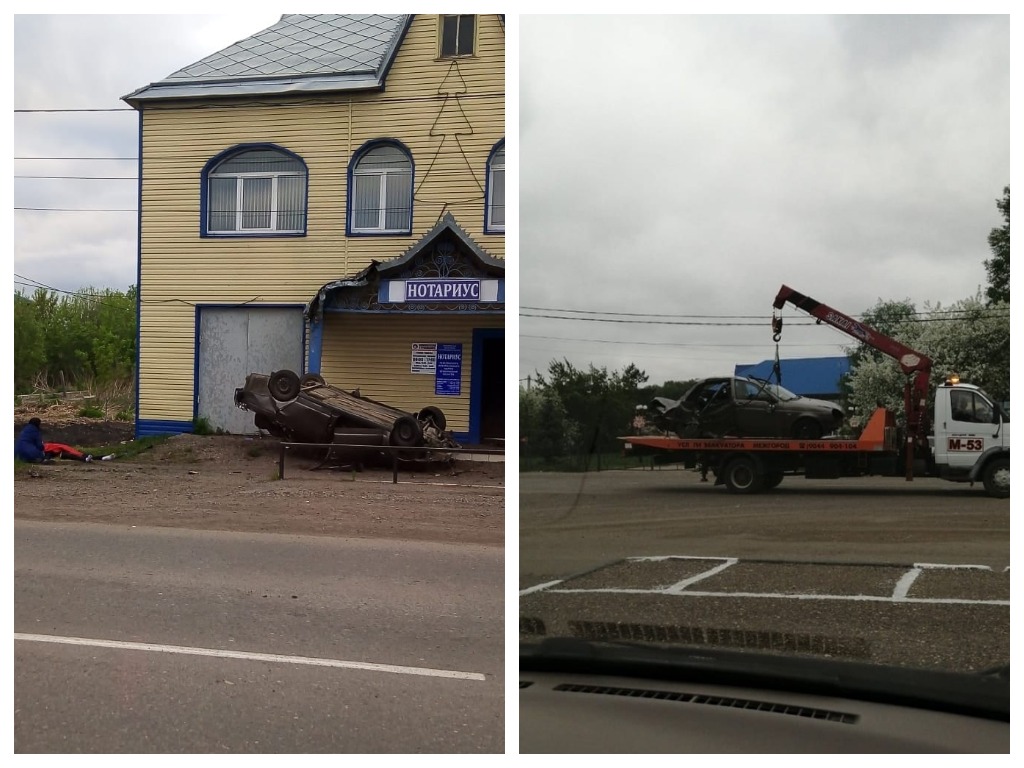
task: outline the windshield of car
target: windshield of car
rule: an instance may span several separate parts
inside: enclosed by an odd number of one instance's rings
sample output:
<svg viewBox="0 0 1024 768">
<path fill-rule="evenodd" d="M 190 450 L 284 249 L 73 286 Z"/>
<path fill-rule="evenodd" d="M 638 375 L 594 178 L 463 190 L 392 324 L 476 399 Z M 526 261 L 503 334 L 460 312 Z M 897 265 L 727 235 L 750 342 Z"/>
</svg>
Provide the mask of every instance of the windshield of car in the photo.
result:
<svg viewBox="0 0 1024 768">
<path fill-rule="evenodd" d="M 1007 22 L 993 17 L 663 17 L 523 18 L 520 84 L 524 107 L 520 191 L 519 586 L 520 640 L 526 644 L 557 638 L 859 662 L 972 675 L 1009 663 L 1009 424 L 958 424 L 956 433 L 933 416 L 941 372 L 953 370 L 1000 401 L 1009 399 L 1009 305 L 998 281 L 979 297 L 969 273 L 922 282 L 922 262 L 899 243 L 941 241 L 949 252 L 980 254 L 964 270 L 985 270 L 990 244 L 1010 235 L 1002 215 L 1009 170 Z M 900 157 L 945 189 L 951 172 L 975 206 L 951 206 L 942 194 L 907 195 L 875 183 Z M 988 39 L 1000 52 L 993 67 L 951 47 L 957 77 L 941 50 L 904 46 L 907 31 L 935 41 L 930 23 L 975 46 Z M 991 154 L 986 170 L 948 168 L 964 135 L 959 122 L 934 120 L 935 103 L 951 105 Z M 868 129 L 898 101 L 904 117 L 934 126 L 926 148 L 917 137 Z M 933 377 L 906 374 L 893 348 L 931 358 Z M 928 411 L 906 413 L 908 383 L 925 385 Z M 740 397 L 741 380 L 792 406 Z M 860 169 L 836 188 L 814 169 Z M 926 60 L 940 69 L 941 93 L 922 87 Z M 862 86 L 865 68 L 887 85 L 886 98 Z M 844 93 L 824 111 L 809 94 Z M 812 293 L 773 304 L 786 287 Z M 651 78 L 638 88 L 634 66 L 643 66 Z M 732 399 L 706 397 L 729 383 Z M 851 220 L 873 223 L 850 237 Z M 923 272 L 946 274 L 938 260 Z M 810 54 L 828 66 L 805 67 Z"/>
<path fill-rule="evenodd" d="M 755 380 L 754 382 L 758 390 L 762 390 L 782 401 L 797 400 L 800 396 L 791 392 L 780 385 L 767 382 L 763 380 Z"/>
</svg>

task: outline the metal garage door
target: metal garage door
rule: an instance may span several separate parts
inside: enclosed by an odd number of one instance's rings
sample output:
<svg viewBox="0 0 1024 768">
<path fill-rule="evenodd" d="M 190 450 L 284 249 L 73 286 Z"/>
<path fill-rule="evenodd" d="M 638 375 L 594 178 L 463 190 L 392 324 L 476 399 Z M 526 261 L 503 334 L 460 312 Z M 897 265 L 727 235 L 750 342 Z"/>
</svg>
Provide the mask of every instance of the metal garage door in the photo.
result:
<svg viewBox="0 0 1024 768">
<path fill-rule="evenodd" d="M 236 434 L 255 433 L 252 413 L 240 410 L 234 404 L 234 390 L 243 385 L 247 375 L 252 372 L 268 373 L 285 368 L 299 372 L 303 370 L 304 320 L 301 308 L 203 308 L 200 312 L 200 326 L 198 360 L 198 415 L 207 419 L 212 427 Z"/>
</svg>

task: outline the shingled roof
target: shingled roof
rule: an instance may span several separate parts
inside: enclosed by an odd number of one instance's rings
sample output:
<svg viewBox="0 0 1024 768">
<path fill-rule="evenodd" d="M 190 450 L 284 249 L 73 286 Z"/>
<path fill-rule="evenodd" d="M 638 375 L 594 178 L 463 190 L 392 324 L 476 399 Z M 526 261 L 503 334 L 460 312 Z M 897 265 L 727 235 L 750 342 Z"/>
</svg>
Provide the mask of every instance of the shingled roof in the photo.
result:
<svg viewBox="0 0 1024 768">
<path fill-rule="evenodd" d="M 139 89 L 122 98 L 134 107 L 155 100 L 234 96 L 271 95 L 380 88 L 412 18 L 408 15 L 292 15 L 283 15 L 276 24 L 179 70 L 162 80 Z"/>
</svg>

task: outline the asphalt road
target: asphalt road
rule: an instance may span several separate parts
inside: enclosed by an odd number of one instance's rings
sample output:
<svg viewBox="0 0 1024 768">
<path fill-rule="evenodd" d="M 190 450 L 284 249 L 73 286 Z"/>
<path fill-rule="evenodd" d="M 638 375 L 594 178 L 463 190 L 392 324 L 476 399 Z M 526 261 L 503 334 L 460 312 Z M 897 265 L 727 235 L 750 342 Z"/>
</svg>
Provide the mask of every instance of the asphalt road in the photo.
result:
<svg viewBox="0 0 1024 768">
<path fill-rule="evenodd" d="M 573 474 L 533 473 L 520 475 L 520 637 L 527 641 L 554 635 L 702 644 L 770 650 L 799 650 L 877 662 L 973 671 L 1009 661 L 1010 501 L 988 498 L 981 489 L 936 480 L 877 478 L 825 481 L 788 478 L 773 492 L 749 496 L 731 494 L 690 472 L 669 469 Z"/>
<path fill-rule="evenodd" d="M 267 753 L 356 752 L 455 753 L 504 751 L 504 560 L 502 548 L 391 541 L 15 521 L 14 602 L 14 746 L 16 752 Z"/>
</svg>

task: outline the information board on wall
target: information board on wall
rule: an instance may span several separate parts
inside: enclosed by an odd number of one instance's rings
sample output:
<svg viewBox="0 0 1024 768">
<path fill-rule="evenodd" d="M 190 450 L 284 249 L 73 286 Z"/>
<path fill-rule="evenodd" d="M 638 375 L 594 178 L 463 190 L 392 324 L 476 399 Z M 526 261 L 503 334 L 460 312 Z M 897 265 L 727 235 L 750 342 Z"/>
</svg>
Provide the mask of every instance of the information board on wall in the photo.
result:
<svg viewBox="0 0 1024 768">
<path fill-rule="evenodd" d="M 437 353 L 438 343 L 427 343 L 419 342 L 411 344 L 411 361 L 410 372 L 413 374 L 428 374 L 433 375 L 436 371 Z"/>
<path fill-rule="evenodd" d="M 461 395 L 462 365 L 462 343 L 438 343 L 436 347 L 436 362 L 435 395 L 442 396 L 456 396 Z"/>
</svg>

